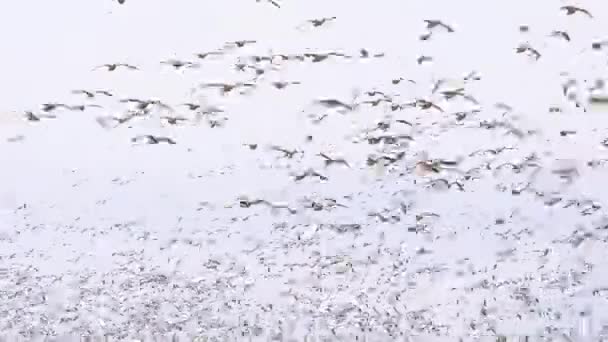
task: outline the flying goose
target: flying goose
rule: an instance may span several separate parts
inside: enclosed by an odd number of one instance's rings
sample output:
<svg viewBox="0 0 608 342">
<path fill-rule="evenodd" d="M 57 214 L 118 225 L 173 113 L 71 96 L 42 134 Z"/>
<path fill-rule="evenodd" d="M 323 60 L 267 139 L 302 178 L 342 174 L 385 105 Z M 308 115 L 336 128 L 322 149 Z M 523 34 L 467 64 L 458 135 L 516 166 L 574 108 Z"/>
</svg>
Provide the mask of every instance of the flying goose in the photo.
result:
<svg viewBox="0 0 608 342">
<path fill-rule="evenodd" d="M 431 30 L 432 29 L 436 27 L 442 27 L 451 33 L 455 31 L 454 30 L 451 26 L 444 23 L 440 20 L 424 20 L 424 21 L 427 25 L 427 29 Z"/>
<path fill-rule="evenodd" d="M 110 64 L 104 64 L 96 67 L 92 70 L 96 70 L 102 68 L 106 68 L 106 70 L 111 72 L 116 70 L 117 68 L 122 67 L 131 70 L 140 70 L 137 67 L 129 64 L 123 63 L 112 63 Z"/>
<path fill-rule="evenodd" d="M 583 8 L 575 6 L 569 5 L 564 6 L 560 7 L 560 10 L 562 10 L 566 11 L 566 15 L 572 15 L 579 12 L 585 14 L 590 18 L 594 18 L 593 17 L 589 11 Z"/>
<path fill-rule="evenodd" d="M 162 142 L 164 142 L 168 144 L 176 144 L 176 142 L 172 139 L 167 137 L 148 135 L 141 135 L 131 138 L 132 142 L 136 142 L 139 140 L 146 140 L 147 144 L 158 144 Z"/>
</svg>

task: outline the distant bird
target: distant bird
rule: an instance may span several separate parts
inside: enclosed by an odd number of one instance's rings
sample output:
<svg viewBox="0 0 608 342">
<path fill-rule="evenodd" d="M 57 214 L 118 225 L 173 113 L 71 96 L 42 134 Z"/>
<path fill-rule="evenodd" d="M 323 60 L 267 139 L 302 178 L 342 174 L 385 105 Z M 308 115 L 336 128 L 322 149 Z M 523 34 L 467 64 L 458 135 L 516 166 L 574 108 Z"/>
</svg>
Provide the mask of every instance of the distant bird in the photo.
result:
<svg viewBox="0 0 608 342">
<path fill-rule="evenodd" d="M 136 104 L 136 108 L 140 110 L 149 110 L 150 108 L 151 107 L 155 105 L 167 110 L 172 111 L 174 110 L 168 105 L 164 103 L 159 100 L 142 100 L 134 98 L 125 98 L 127 99 L 122 99 L 118 102 L 125 103 L 134 103 Z"/>
<path fill-rule="evenodd" d="M 207 57 L 214 56 L 218 56 L 223 55 L 223 52 L 219 51 L 209 51 L 211 52 L 200 53 L 196 53 L 195 56 L 200 59 L 206 59 Z"/>
<path fill-rule="evenodd" d="M 374 107 L 378 106 L 381 102 L 385 102 L 389 103 L 393 102 L 389 99 L 385 98 L 377 98 L 379 99 L 368 100 L 360 102 L 360 104 L 371 104 L 372 107 Z"/>
<path fill-rule="evenodd" d="M 45 103 L 41 105 L 41 110 L 45 112 L 50 112 L 55 110 L 59 108 L 63 108 L 68 109 L 71 107 L 69 105 L 57 103 Z"/>
<path fill-rule="evenodd" d="M 442 78 L 438 80 L 434 83 L 434 84 L 431 90 L 431 94 L 433 94 L 437 92 L 446 82 L 446 80 Z"/>
<path fill-rule="evenodd" d="M 373 91 L 366 91 L 364 94 L 368 96 L 373 97 L 379 95 L 385 98 L 389 99 L 389 95 L 388 97 L 384 92 L 375 90 L 371 90 Z"/>
<path fill-rule="evenodd" d="M 318 104 L 325 107 L 329 109 L 333 109 L 351 111 L 355 108 L 353 107 L 355 106 L 347 104 L 339 100 L 333 99 L 319 99 L 321 100 L 316 100 L 314 103 Z"/>
<path fill-rule="evenodd" d="M 146 140 L 147 144 L 158 144 L 162 142 L 164 142 L 168 144 L 176 144 L 176 142 L 172 139 L 167 137 L 148 135 L 141 135 L 131 138 L 132 142 L 136 142 L 139 140 Z"/>
<path fill-rule="evenodd" d="M 454 97 L 459 96 L 468 101 L 478 106 L 479 102 L 472 96 L 464 93 L 464 88 L 456 88 L 458 89 L 441 91 L 440 94 L 444 96 L 448 100 Z"/>
<path fill-rule="evenodd" d="M 394 85 L 396 85 L 406 80 L 405 78 L 401 77 L 399 77 L 399 78 L 391 80 L 391 83 Z M 413 84 L 416 84 L 415 80 L 407 79 L 407 81 Z"/>
<path fill-rule="evenodd" d="M 500 102 L 494 104 L 494 107 L 500 110 L 503 110 L 509 112 L 513 111 L 513 109 L 510 105 Z"/>
<path fill-rule="evenodd" d="M 192 111 L 197 110 L 202 107 L 200 106 L 202 105 L 191 103 L 184 103 L 180 105 L 188 107 L 188 109 Z"/>
<path fill-rule="evenodd" d="M 535 49 L 528 44 L 524 43 L 515 48 L 516 53 L 520 54 L 523 53 L 527 53 L 531 54 L 537 61 L 541 56 L 541 55 L 538 50 Z"/>
<path fill-rule="evenodd" d="M 427 25 L 427 29 L 431 30 L 432 29 L 436 27 L 442 27 L 448 31 L 449 33 L 454 32 L 454 30 L 451 26 L 444 23 L 440 20 L 424 20 L 424 21 Z"/>
<path fill-rule="evenodd" d="M 553 37 L 562 38 L 569 42 L 571 40 L 569 35 L 567 32 L 558 30 L 555 30 L 551 32 L 550 36 Z"/>
<path fill-rule="evenodd" d="M 287 203 L 277 202 L 274 203 L 266 200 L 260 199 L 254 199 L 250 200 L 246 198 L 241 197 L 238 201 L 241 208 L 249 208 L 254 205 L 264 205 L 271 208 L 273 210 L 281 209 L 285 209 L 291 214 L 296 214 L 297 210 L 289 207 Z"/>
<path fill-rule="evenodd" d="M 389 165 L 401 160 L 405 156 L 405 152 L 402 151 L 395 154 L 384 154 L 380 156 L 372 155 L 368 155 L 366 163 L 369 166 L 373 166 L 382 161 L 386 164 L 384 165 Z"/>
<path fill-rule="evenodd" d="M 125 3 L 125 0 L 117 0 L 118 3 L 122 5 L 123 4 Z"/>
<path fill-rule="evenodd" d="M 110 128 L 109 121 L 116 121 L 118 126 L 119 125 L 124 124 L 132 119 L 137 116 L 135 113 L 129 113 L 128 115 L 123 117 L 105 116 L 100 116 L 95 119 L 101 127 L 109 129 Z"/>
<path fill-rule="evenodd" d="M 370 54 L 369 51 L 364 48 L 363 48 L 361 49 L 360 50 L 360 58 L 370 58 Z M 376 58 L 380 58 L 385 56 L 385 54 L 383 53 L 378 53 L 371 55 L 371 57 Z"/>
<path fill-rule="evenodd" d="M 594 18 L 593 17 L 589 11 L 583 8 L 582 8 L 575 6 L 569 5 L 564 6 L 560 7 L 560 10 L 565 10 L 567 15 L 572 15 L 578 12 L 585 14 L 590 18 Z"/>
<path fill-rule="evenodd" d="M 454 185 L 456 185 L 460 191 L 464 191 L 464 187 L 462 183 L 457 180 L 450 183 L 447 179 L 441 178 L 437 179 L 435 179 L 430 181 L 427 183 L 427 187 L 435 187 L 439 184 L 442 184 L 449 189 Z"/>
<path fill-rule="evenodd" d="M 219 88 L 222 95 L 225 95 L 230 92 L 238 88 L 243 88 L 245 87 L 250 88 L 254 88 L 256 85 L 252 83 L 246 83 L 238 82 L 233 84 L 225 83 L 204 83 L 199 86 L 202 88 Z"/>
<path fill-rule="evenodd" d="M 323 25 L 326 23 L 333 21 L 337 19 L 337 17 L 333 16 L 331 17 L 326 17 L 314 19 L 307 20 L 306 23 L 308 23 L 312 25 L 314 27 L 318 27 Z"/>
<path fill-rule="evenodd" d="M 195 63 L 188 61 L 183 61 L 175 59 L 169 59 L 167 60 L 159 62 L 162 64 L 168 65 L 172 67 L 176 70 L 178 70 L 184 68 L 197 68 L 199 65 Z"/>
<path fill-rule="evenodd" d="M 168 124 L 173 125 L 177 125 L 179 121 L 180 122 L 189 120 L 183 117 L 162 116 L 161 116 L 160 118 L 166 120 Z"/>
<path fill-rule="evenodd" d="M 309 177 L 317 177 L 321 180 L 325 181 L 329 178 L 319 172 L 311 168 L 307 169 L 307 170 L 300 174 L 296 174 L 293 176 L 295 181 L 299 181 Z"/>
<path fill-rule="evenodd" d="M 137 67 L 129 64 L 123 63 L 113 63 L 111 64 L 104 64 L 96 67 L 92 70 L 96 70 L 102 68 L 106 68 L 106 70 L 111 72 L 116 70 L 117 68 L 122 67 L 131 70 L 140 70 Z"/>
<path fill-rule="evenodd" d="M 227 41 L 226 46 L 229 47 L 233 46 L 239 48 L 241 48 L 247 45 L 254 44 L 258 42 L 255 40 L 237 40 L 239 41 L 228 42 Z"/>
<path fill-rule="evenodd" d="M 54 119 L 57 117 L 53 115 L 36 115 L 31 111 L 26 111 L 24 114 L 26 120 L 34 122 L 40 121 L 43 118 Z"/>
<path fill-rule="evenodd" d="M 297 154 L 303 152 L 296 149 L 292 150 L 278 146 L 274 145 L 271 145 L 269 148 L 272 150 L 277 151 L 283 153 L 284 157 L 291 159 L 292 158 Z"/>
<path fill-rule="evenodd" d="M 519 31 L 523 33 L 525 33 L 529 32 L 529 26 L 527 25 L 520 25 L 519 27 Z"/>
<path fill-rule="evenodd" d="M 589 97 L 589 101 L 593 104 L 608 104 L 608 96 L 602 96 L 593 94 Z"/>
<path fill-rule="evenodd" d="M 605 41 L 600 41 L 592 42 L 591 48 L 594 50 L 601 50 L 604 46 L 608 46 L 608 40 L 603 40 Z"/>
<path fill-rule="evenodd" d="M 102 106 L 94 104 L 87 104 L 85 105 L 79 105 L 67 106 L 66 108 L 72 111 L 84 111 L 87 107 L 92 108 L 102 108 Z"/>
<path fill-rule="evenodd" d="M 247 144 L 243 144 L 243 146 L 245 146 L 249 148 L 251 150 L 256 150 L 258 146 L 258 144 L 256 143 L 251 143 Z"/>
<path fill-rule="evenodd" d="M 298 85 L 302 83 L 298 81 L 276 81 L 271 83 L 273 87 L 280 90 L 285 88 L 290 85 Z"/>
<path fill-rule="evenodd" d="M 424 41 L 428 41 L 432 36 L 432 32 L 430 31 L 425 33 L 419 36 L 419 40 Z"/>
<path fill-rule="evenodd" d="M 74 90 L 73 89 L 72 94 L 82 94 L 89 98 L 93 98 L 95 97 L 95 93 L 90 91 L 79 89 L 78 90 Z"/>
<path fill-rule="evenodd" d="M 422 99 L 417 99 L 416 101 L 416 105 L 423 109 L 427 109 L 434 108 L 440 111 L 440 112 L 444 112 L 444 110 L 433 102 Z"/>
<path fill-rule="evenodd" d="M 97 90 L 93 93 L 102 95 L 106 96 L 111 97 L 114 95 L 110 92 L 105 90 Z"/>
<path fill-rule="evenodd" d="M 423 56 L 419 56 L 416 61 L 420 65 L 426 62 L 431 62 L 433 61 L 433 57 L 429 56 L 421 55 Z"/>
<path fill-rule="evenodd" d="M 345 54 L 336 52 L 329 52 L 327 53 L 304 53 L 304 57 L 306 58 L 310 58 L 313 63 L 316 63 L 321 62 L 327 59 L 331 56 L 349 58 Z"/>
<path fill-rule="evenodd" d="M 279 3 L 274 0 L 264 0 L 265 1 L 270 3 L 274 6 L 278 8 L 281 8 Z M 263 0 L 255 0 L 257 1 L 255 2 L 259 2 L 258 3 Z"/>
<path fill-rule="evenodd" d="M 471 71 L 470 73 L 466 75 L 463 79 L 468 82 L 469 81 L 477 81 L 481 80 L 481 76 L 478 72 L 474 71 Z"/>
<path fill-rule="evenodd" d="M 395 122 L 404 124 L 409 126 L 413 126 L 414 125 L 410 122 L 406 120 L 401 119 L 397 119 L 396 121 L 395 119 Z"/>
<path fill-rule="evenodd" d="M 385 144 L 391 145 L 400 143 L 400 141 L 405 140 L 411 141 L 415 140 L 409 135 L 405 134 L 400 134 L 396 135 L 392 134 L 384 134 L 386 135 L 382 135 L 373 137 L 367 137 L 367 140 L 370 145 L 375 145 L 380 143 L 381 141 Z"/>
<path fill-rule="evenodd" d="M 333 158 L 322 152 L 318 154 L 320 157 L 324 158 L 325 167 L 327 167 L 333 164 L 341 164 L 349 168 L 351 168 L 351 167 L 347 161 L 343 158 Z"/>
</svg>

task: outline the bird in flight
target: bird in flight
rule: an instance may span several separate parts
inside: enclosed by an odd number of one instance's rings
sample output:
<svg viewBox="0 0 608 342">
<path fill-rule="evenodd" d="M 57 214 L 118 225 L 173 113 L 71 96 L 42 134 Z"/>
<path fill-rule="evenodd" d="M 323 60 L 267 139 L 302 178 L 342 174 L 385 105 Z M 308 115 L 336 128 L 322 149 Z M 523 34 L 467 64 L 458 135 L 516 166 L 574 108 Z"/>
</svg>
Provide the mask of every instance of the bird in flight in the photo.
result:
<svg viewBox="0 0 608 342">
<path fill-rule="evenodd" d="M 162 119 L 166 120 L 168 124 L 172 125 L 176 125 L 180 122 L 187 121 L 187 119 L 183 117 L 164 116 L 161 116 L 161 120 Z"/>
<path fill-rule="evenodd" d="M 540 52 L 529 45 L 530 44 L 524 43 L 526 44 L 521 44 L 515 49 L 516 53 L 520 54 L 523 53 L 528 53 L 532 55 L 537 61 L 541 56 Z"/>
<path fill-rule="evenodd" d="M 296 149 L 292 150 L 290 150 L 286 148 L 274 145 L 273 145 L 269 147 L 271 150 L 277 151 L 283 153 L 284 157 L 291 159 L 297 154 L 303 152 Z"/>
<path fill-rule="evenodd" d="M 199 86 L 202 88 L 219 88 L 222 95 L 225 95 L 233 90 L 237 89 L 238 88 L 245 88 L 243 87 L 252 88 L 256 86 L 256 85 L 252 83 L 246 83 L 238 82 L 233 84 L 225 83 L 204 83 Z"/>
<path fill-rule="evenodd" d="M 169 111 L 173 111 L 173 109 L 168 105 L 164 103 L 159 100 L 142 100 L 134 98 L 129 98 L 125 99 L 121 99 L 119 102 L 124 103 L 134 103 L 136 104 L 136 108 L 139 110 L 147 111 L 151 106 L 156 105 L 160 107 Z"/>
<path fill-rule="evenodd" d="M 92 108 L 102 108 L 102 106 L 94 104 L 88 104 L 86 105 L 79 105 L 67 106 L 66 108 L 72 111 L 84 111 L 87 107 Z"/>
<path fill-rule="evenodd" d="M 289 81 L 291 82 L 285 81 L 276 81 L 271 83 L 273 87 L 280 90 L 285 88 L 290 85 L 297 85 L 302 84 L 298 81 Z"/>
<path fill-rule="evenodd" d="M 41 118 L 55 119 L 57 117 L 54 115 L 36 115 L 31 111 L 27 111 L 26 110 L 25 115 L 26 120 L 36 122 L 41 120 Z"/>
<path fill-rule="evenodd" d="M 55 103 L 45 103 L 41 105 L 41 110 L 45 112 L 50 112 L 60 108 L 70 109 L 70 106 L 65 104 Z"/>
<path fill-rule="evenodd" d="M 304 179 L 308 177 L 317 177 L 321 180 L 323 181 L 328 180 L 328 177 L 315 170 L 311 168 L 309 168 L 302 173 L 293 175 L 295 181 L 299 181 Z"/>
<path fill-rule="evenodd" d="M 417 99 L 415 103 L 416 103 L 416 105 L 423 109 L 427 109 L 434 108 L 441 112 L 444 112 L 444 110 L 433 102 L 422 99 Z"/>
<path fill-rule="evenodd" d="M 172 139 L 167 137 L 148 135 L 140 135 L 131 139 L 132 142 L 136 142 L 140 140 L 146 140 L 147 144 L 158 144 L 162 142 L 164 142 L 168 144 L 176 144 L 176 142 Z"/>
<path fill-rule="evenodd" d="M 274 0 L 265 0 L 265 1 L 270 3 L 274 6 L 278 8 L 281 8 L 279 3 Z M 263 0 L 256 0 L 257 3 L 258 1 L 258 3 L 262 1 Z"/>
<path fill-rule="evenodd" d="M 195 56 L 200 59 L 205 59 L 210 56 L 219 56 L 223 55 L 223 52 L 221 51 L 209 51 L 211 52 L 197 53 L 196 52 Z"/>
<path fill-rule="evenodd" d="M 314 27 L 319 27 L 329 22 L 333 21 L 337 19 L 337 17 L 333 16 L 331 17 L 327 17 L 312 19 L 307 20 L 304 24 L 300 25 L 300 29 L 303 25 L 310 24 Z"/>
<path fill-rule="evenodd" d="M 351 167 L 347 161 L 343 158 L 333 158 L 322 152 L 318 154 L 318 155 L 324 159 L 325 168 L 333 164 L 342 164 L 350 169 Z"/>
<path fill-rule="evenodd" d="M 329 109 L 334 109 L 341 110 L 352 111 L 354 106 L 335 99 L 319 99 L 321 100 L 317 100 L 313 103 L 320 105 Z"/>
<path fill-rule="evenodd" d="M 239 40 L 237 41 L 228 42 L 224 45 L 227 47 L 234 47 L 241 48 L 247 45 L 254 44 L 258 42 L 255 40 Z"/>
<path fill-rule="evenodd" d="M 202 105 L 191 103 L 184 103 L 180 105 L 188 107 L 189 110 L 194 111 L 202 107 L 200 106 Z"/>
<path fill-rule="evenodd" d="M 582 13 L 586 15 L 590 18 L 593 18 L 592 14 L 587 10 L 583 8 L 575 6 L 569 5 L 564 6 L 560 7 L 560 10 L 566 11 L 566 15 L 572 15 L 576 13 Z"/>
<path fill-rule="evenodd" d="M 82 94 L 86 96 L 88 98 L 93 98 L 97 95 L 104 95 L 110 97 L 114 95 L 108 91 L 104 90 L 89 91 L 89 90 L 82 89 L 72 90 L 72 94 Z"/>
<path fill-rule="evenodd" d="M 370 55 L 369 51 L 363 48 L 361 49 L 360 50 L 360 58 L 369 58 L 370 56 Z M 376 58 L 380 58 L 385 56 L 385 54 L 383 53 L 378 53 L 371 55 L 371 57 Z"/>
<path fill-rule="evenodd" d="M 433 60 L 434 59 L 430 56 L 428 56 L 422 55 L 417 58 L 417 63 L 420 65 L 426 62 L 432 62 Z"/>
<path fill-rule="evenodd" d="M 137 67 L 129 64 L 123 63 L 112 63 L 108 64 L 104 64 L 96 67 L 92 70 L 102 69 L 100 68 L 106 68 L 106 70 L 111 72 L 117 70 L 117 68 L 121 67 L 125 68 L 129 70 L 140 70 Z"/>
<path fill-rule="evenodd" d="M 199 65 L 193 62 L 187 61 L 183 61 L 175 59 L 169 59 L 167 60 L 159 62 L 162 64 L 168 65 L 172 67 L 176 70 L 178 70 L 184 68 L 195 68 L 199 67 Z"/>
<path fill-rule="evenodd" d="M 424 20 L 424 21 L 427 25 L 427 29 L 431 30 L 432 29 L 436 27 L 442 27 L 451 33 L 455 31 L 454 30 L 451 26 L 446 24 L 440 20 Z"/>
<path fill-rule="evenodd" d="M 399 78 L 391 80 L 391 83 L 394 85 L 396 85 L 406 80 L 405 78 L 401 77 L 399 77 Z M 407 81 L 413 84 L 417 83 L 414 81 L 415 80 L 407 79 Z"/>
<path fill-rule="evenodd" d="M 571 40 L 569 35 L 567 32 L 558 30 L 553 30 L 550 35 L 551 37 L 562 38 L 569 42 Z"/>
<path fill-rule="evenodd" d="M 327 59 L 331 56 L 341 57 L 348 58 L 345 54 L 336 52 L 330 52 L 326 53 L 304 53 L 304 57 L 306 58 L 310 58 L 313 63 L 316 63 L 321 62 Z"/>
</svg>

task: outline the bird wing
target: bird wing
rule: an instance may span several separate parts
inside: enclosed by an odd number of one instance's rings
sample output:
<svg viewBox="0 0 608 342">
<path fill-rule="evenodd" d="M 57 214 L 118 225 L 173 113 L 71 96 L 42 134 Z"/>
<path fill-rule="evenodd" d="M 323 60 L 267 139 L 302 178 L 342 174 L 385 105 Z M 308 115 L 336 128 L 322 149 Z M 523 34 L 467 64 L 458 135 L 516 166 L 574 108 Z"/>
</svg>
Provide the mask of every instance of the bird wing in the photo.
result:
<svg viewBox="0 0 608 342">
<path fill-rule="evenodd" d="M 591 18 L 593 18 L 593 17 L 589 11 L 585 9 L 579 8 L 579 11 L 586 14 L 587 15 Z"/>
<path fill-rule="evenodd" d="M 278 8 L 282 8 L 281 7 L 276 1 L 272 0 L 268 0 L 271 4 Z"/>
</svg>

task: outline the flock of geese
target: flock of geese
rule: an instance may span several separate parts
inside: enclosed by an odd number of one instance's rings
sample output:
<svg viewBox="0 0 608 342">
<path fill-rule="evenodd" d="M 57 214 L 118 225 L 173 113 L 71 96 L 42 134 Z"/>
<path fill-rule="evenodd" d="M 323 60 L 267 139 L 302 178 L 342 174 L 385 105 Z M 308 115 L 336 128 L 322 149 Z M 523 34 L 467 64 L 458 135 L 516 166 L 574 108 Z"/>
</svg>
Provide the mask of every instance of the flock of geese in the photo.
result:
<svg viewBox="0 0 608 342">
<path fill-rule="evenodd" d="M 490 104 L 468 89 L 485 76 L 473 70 L 457 80 L 441 78 L 430 83 L 398 75 L 383 81 L 384 86 L 354 90 L 349 98 L 322 97 L 310 99 L 310 105 L 296 111 L 305 112 L 312 125 L 323 125 L 330 116 L 347 117 L 359 112 L 382 113 L 383 118 L 347 137 L 353 145 L 364 144 L 375 151 L 361 160 L 351 160 L 327 151 L 316 151 L 314 155 L 325 170 L 308 167 L 288 173 L 294 183 L 307 181 L 323 183 L 331 179 L 325 169 L 340 167 L 346 172 L 369 168 L 386 170 L 397 178 L 411 178 L 418 188 L 466 193 L 481 179 L 498 178 L 505 173 L 522 178 L 522 182 L 496 184 L 496 190 L 514 196 L 528 195 L 547 207 L 574 210 L 582 217 L 599 216 L 602 212 L 602 204 L 590 198 L 582 198 L 539 189 L 534 183 L 538 174 L 546 169 L 548 157 L 539 153 L 530 153 L 505 160 L 503 156 L 519 150 L 518 145 L 484 146 L 453 158 L 437 158 L 425 152 L 412 153 L 412 145 L 428 136 L 437 137 L 453 128 L 467 127 L 482 131 L 498 131 L 505 140 L 514 138 L 524 144 L 527 138 L 539 134 L 538 130 L 525 129 L 517 120 L 517 109 L 504 101 Z M 303 63 L 311 66 L 319 63 L 377 61 L 389 57 L 388 53 L 363 48 L 353 51 L 306 51 L 298 53 L 241 54 L 257 44 L 257 40 L 245 39 L 226 42 L 220 49 L 194 53 L 191 58 L 162 60 L 157 63 L 181 73 L 200 68 L 208 60 L 233 58 L 232 71 L 244 77 L 239 82 L 203 82 L 191 88 L 192 94 L 214 94 L 221 100 L 231 95 L 245 100 L 263 86 L 286 92 L 305 83 L 298 80 L 268 79 L 289 63 Z M 49 119 L 56 119 L 65 111 L 84 112 L 93 108 L 103 109 L 102 101 L 113 101 L 125 110 L 119 115 L 100 115 L 94 120 L 105 129 L 130 128 L 140 120 L 156 118 L 171 126 L 206 123 L 210 128 L 219 129 L 227 125 L 229 109 L 205 101 L 184 100 L 180 103 L 169 103 L 161 99 L 122 97 L 111 89 L 75 89 L 70 92 L 85 103 L 41 103 L 39 110 L 23 110 L 25 120 L 34 123 Z M 560 91 L 564 104 L 548 106 L 547 113 L 570 112 L 586 112 L 591 105 L 608 103 L 604 80 L 599 77 L 584 84 L 564 72 Z M 340 198 L 307 199 L 296 205 L 245 196 L 238 197 L 231 208 L 241 211 L 254 211 L 261 207 L 287 213 L 288 218 L 305 210 L 314 212 L 346 209 L 356 200 L 353 194 Z M 429 211 L 417 212 L 415 205 L 404 200 L 393 207 L 365 213 L 374 223 L 401 226 L 411 217 L 414 223 L 407 227 L 407 233 L 424 235 L 441 243 L 430 222 L 441 215 Z M 404 333 L 386 321 L 408 310 L 397 306 L 401 299 L 399 294 L 390 296 L 394 311 L 390 313 L 370 310 L 371 302 L 352 309 L 362 332 L 370 328 L 372 321 L 379 322 L 376 326 L 394 337 Z M 519 287 L 510 296 L 522 302 L 528 312 L 516 316 L 520 321 L 527 314 L 550 315 L 540 309 L 539 299 L 533 300 L 529 290 L 522 290 L 527 280 L 500 281 L 495 274 L 476 285 L 476 289 Z M 287 229 L 277 224 L 275 228 L 289 241 L 279 243 L 304 251 L 316 242 L 301 224 Z M 553 246 L 566 245 L 576 249 L 585 239 L 606 243 L 608 238 L 599 233 L 606 229 L 605 225 L 589 232 L 577 230 L 564 239 L 547 242 Z M 440 19 L 427 19 L 420 22 L 427 30 L 417 38 L 429 44 L 435 34 L 458 35 L 458 27 Z M 308 262 L 289 266 L 290 271 L 322 265 L 323 271 L 340 264 L 340 274 L 354 272 L 354 262 L 328 260 L 312 253 Z M 179 136 L 143 134 L 130 137 L 133 144 L 181 146 Z M 403 254 L 379 247 L 377 254 L 404 257 L 383 269 L 380 277 L 396 276 L 411 271 Z M 426 312 L 409 310 L 405 315 L 413 328 L 426 332 L 445 331 L 431 320 L 422 319 Z M 271 144 L 267 151 L 295 165 L 308 150 Z M 513 54 L 529 57 L 531 63 L 542 63 L 545 51 L 526 41 L 513 47 Z M 128 63 L 114 62 L 93 67 L 91 72 L 140 72 L 144 68 Z M 318 225 L 312 234 L 326 228 L 337 234 L 359 234 L 364 226 L 359 223 Z M 567 165 L 551 168 L 548 174 L 570 184 L 578 178 L 579 169 Z M 330 23 L 340 25 L 338 15 L 309 19 L 296 27 L 318 29 Z M 572 4 L 555 8 L 569 16 L 581 16 L 593 20 L 594 16 L 586 9 Z M 471 330 L 480 329 L 481 322 L 491 316 L 489 295 L 479 311 L 478 321 L 469 324 Z M 498 252 L 493 270 L 468 270 L 473 274 L 493 271 L 515 253 L 515 249 Z M 549 32 L 546 39 L 560 39 L 570 44 L 575 39 L 564 29 Z M 429 88 L 424 96 L 412 96 L 400 90 L 403 85 Z M 501 233 L 501 238 L 519 241 L 528 231 L 511 230 Z M 540 272 L 546 266 L 552 246 L 537 252 Z M 594 53 L 608 48 L 608 40 L 585 42 Z M 421 55 L 415 58 L 416 67 L 433 63 L 439 56 Z M 586 167 L 595 169 L 608 166 L 608 159 L 591 159 L 586 162 Z M 433 255 L 432 245 L 415 250 L 413 258 Z M 436 265 L 415 271 L 417 275 L 443 272 L 443 268 Z M 238 147 L 252 153 L 260 148 L 259 142 L 250 142 Z M 315 302 L 294 288 L 287 295 Z M 492 222 L 496 226 L 505 226 L 511 217 L 499 217 Z M 575 130 L 561 130 L 558 135 L 563 138 L 578 134 Z M 518 33 L 525 36 L 531 28 L 522 24 Z M 279 10 L 282 4 L 274 0 L 263 0 Z M 347 313 L 339 313 L 336 320 L 346 320 Z M 313 135 L 305 135 L 303 141 L 315 141 Z M 603 292 L 597 288 L 592 296 L 600 296 Z M 330 331 L 337 336 L 338 323 Z M 608 138 L 600 143 L 608 148 Z M 216 270 L 220 262 L 210 262 Z M 373 267 L 374 263 L 368 259 L 366 266 Z M 126 0 L 116 0 L 122 6 Z M 270 273 L 270 265 L 264 264 Z"/>
</svg>

